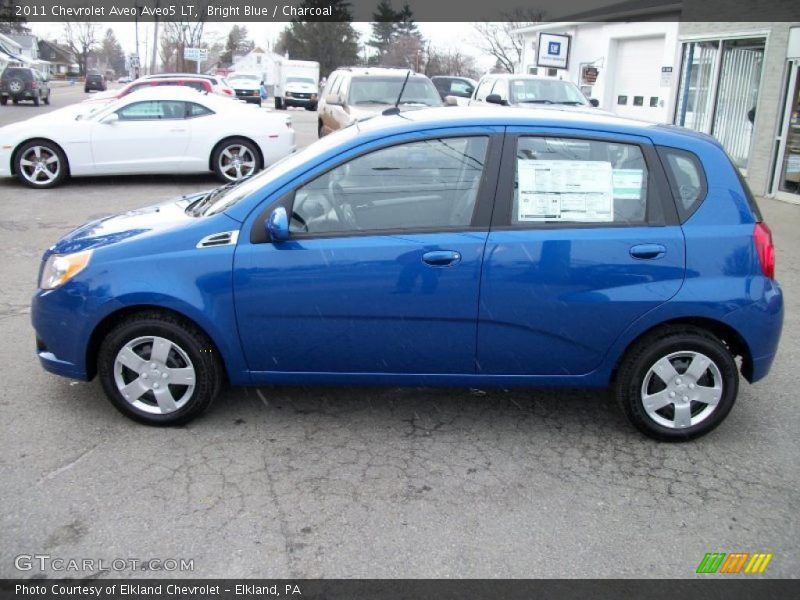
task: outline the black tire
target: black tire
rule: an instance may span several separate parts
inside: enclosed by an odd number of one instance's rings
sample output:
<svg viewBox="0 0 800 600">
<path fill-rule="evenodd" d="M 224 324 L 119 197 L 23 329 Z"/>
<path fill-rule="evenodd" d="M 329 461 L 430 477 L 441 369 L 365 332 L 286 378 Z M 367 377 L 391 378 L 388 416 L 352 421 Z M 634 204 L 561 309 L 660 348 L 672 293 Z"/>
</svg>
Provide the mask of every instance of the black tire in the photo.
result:
<svg viewBox="0 0 800 600">
<path fill-rule="evenodd" d="M 308 111 L 316 111 L 317 107 L 317 104 L 315 103 L 310 103 L 304 108 Z"/>
<path fill-rule="evenodd" d="M 124 319 L 107 334 L 100 347 L 97 361 L 98 375 L 107 397 L 120 412 L 132 419 L 145 424 L 157 426 L 182 425 L 197 417 L 209 407 L 220 391 L 224 377 L 222 361 L 213 345 L 205 334 L 192 324 L 174 315 L 155 311 L 147 311 L 130 316 Z M 117 355 L 124 346 L 136 338 L 155 336 L 167 339 L 186 353 L 194 369 L 195 374 L 194 387 L 189 398 L 175 412 L 161 413 L 151 413 L 139 408 L 124 398 L 116 383 L 115 366 Z M 183 360 L 171 350 L 171 360 Z M 148 402 L 155 404 L 154 396 Z"/>
<path fill-rule="evenodd" d="M 91 90 L 87 87 L 84 88 L 85 93 L 89 93 L 90 91 Z"/>
<path fill-rule="evenodd" d="M 318 138 L 322 138 L 324 136 L 323 131 L 323 124 L 321 120 L 318 120 Z"/>
<path fill-rule="evenodd" d="M 45 105 L 49 105 L 50 103 L 50 92 L 49 89 L 46 95 L 43 100 Z"/>
<path fill-rule="evenodd" d="M 5 97 L 0 97 L 0 105 L 4 106 L 7 105 L 8 99 L 8 97 L 7 97 L 3 96 Z"/>
<path fill-rule="evenodd" d="M 718 338 L 706 330 L 687 326 L 672 326 L 659 329 L 634 343 L 628 350 L 622 360 L 614 381 L 614 394 L 620 406 L 632 424 L 644 434 L 654 439 L 669 442 L 687 441 L 709 433 L 725 419 L 734 405 L 738 392 L 738 371 L 734 357 L 726 345 Z M 693 400 L 689 396 L 700 387 L 718 378 L 711 368 L 707 369 L 700 378 L 693 380 L 685 376 L 691 357 L 675 357 L 669 360 L 678 374 L 668 385 L 658 377 L 650 377 L 651 393 L 663 392 L 672 395 L 678 394 L 678 401 L 687 399 L 692 418 L 703 415 L 701 411 L 710 409 L 707 415 L 696 424 L 678 428 L 670 427 L 656 421 L 644 407 L 643 387 L 650 371 L 660 359 L 682 353 L 688 355 L 699 353 L 711 360 L 718 371 L 721 392 L 714 407 Z M 657 417 L 669 422 L 670 409 L 675 420 L 675 404 L 664 406 L 662 414 L 655 413 Z"/>
<path fill-rule="evenodd" d="M 56 145 L 51 142 L 44 140 L 32 140 L 20 146 L 14 153 L 14 165 L 16 174 L 19 180 L 24 184 L 35 189 L 46 189 L 54 187 L 61 184 L 67 176 L 69 171 L 69 167 L 67 159 L 62 150 Z M 28 180 L 23 173 L 23 166 L 20 161 L 27 151 L 35 146 L 39 146 L 56 155 L 59 161 L 60 166 L 57 174 L 55 178 L 48 182 L 36 184 Z"/>
<path fill-rule="evenodd" d="M 212 153 L 211 160 L 212 168 L 219 179 L 225 183 L 230 183 L 235 180 L 227 177 L 224 173 L 220 165 L 220 156 L 227 147 L 234 146 L 243 146 L 247 148 L 250 153 L 254 156 L 256 164 L 252 174 L 259 172 L 263 166 L 259 151 L 254 143 L 244 138 L 234 137 L 221 141 L 214 149 Z"/>
<path fill-rule="evenodd" d="M 281 98 L 276 97 L 274 100 L 275 109 L 279 110 L 283 110 L 285 108 L 284 106 L 283 99 Z"/>
<path fill-rule="evenodd" d="M 12 102 L 14 105 L 18 105 L 19 104 L 19 100 L 18 98 L 14 98 L 13 97 Z"/>
<path fill-rule="evenodd" d="M 40 97 L 38 93 L 37 94 L 33 99 L 33 105 L 37 107 L 40 106 Z"/>
</svg>

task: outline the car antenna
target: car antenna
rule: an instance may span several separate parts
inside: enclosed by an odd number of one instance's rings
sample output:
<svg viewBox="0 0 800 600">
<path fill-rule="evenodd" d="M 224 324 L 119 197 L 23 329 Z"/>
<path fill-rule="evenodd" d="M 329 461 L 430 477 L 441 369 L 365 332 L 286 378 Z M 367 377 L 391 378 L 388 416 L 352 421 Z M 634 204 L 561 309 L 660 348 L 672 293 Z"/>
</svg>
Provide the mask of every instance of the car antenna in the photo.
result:
<svg viewBox="0 0 800 600">
<path fill-rule="evenodd" d="M 403 83 L 394 106 L 383 111 L 382 114 L 386 116 L 394 115 L 398 115 L 400 113 L 399 104 L 401 99 L 407 83 L 412 71 L 409 69 Z"/>
</svg>

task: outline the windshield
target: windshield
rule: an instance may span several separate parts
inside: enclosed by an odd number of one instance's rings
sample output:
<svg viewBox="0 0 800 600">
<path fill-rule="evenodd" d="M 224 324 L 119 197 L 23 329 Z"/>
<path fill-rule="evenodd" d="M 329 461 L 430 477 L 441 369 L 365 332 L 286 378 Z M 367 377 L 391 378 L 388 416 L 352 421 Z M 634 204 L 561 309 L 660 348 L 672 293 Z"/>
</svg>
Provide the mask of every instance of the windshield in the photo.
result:
<svg viewBox="0 0 800 600">
<path fill-rule="evenodd" d="M 300 83 L 312 85 L 316 85 L 315 81 L 310 78 L 292 77 L 288 77 L 286 81 L 289 83 Z"/>
<path fill-rule="evenodd" d="M 216 214 L 223 211 L 283 176 L 298 168 L 315 157 L 336 147 L 348 139 L 359 134 L 357 127 L 347 127 L 339 130 L 315 142 L 303 149 L 282 159 L 256 175 L 236 184 L 219 188 L 187 207 L 187 212 L 195 216 L 203 216 Z"/>
<path fill-rule="evenodd" d="M 226 79 L 229 81 L 240 80 L 257 81 L 255 82 L 261 81 L 259 77 L 255 75 L 243 74 L 236 74 L 235 75 L 231 75 Z"/>
<path fill-rule="evenodd" d="M 394 105 L 403 86 L 404 77 L 372 77 L 354 78 L 351 83 L 349 94 L 349 104 L 354 105 L 385 104 Z M 420 78 L 414 79 L 409 78 L 399 104 L 417 104 L 429 106 L 441 106 L 442 102 L 437 90 L 429 80 Z"/>
<path fill-rule="evenodd" d="M 510 103 L 546 103 L 587 105 L 588 101 L 573 83 L 558 80 L 538 79 L 511 79 L 510 84 Z"/>
</svg>

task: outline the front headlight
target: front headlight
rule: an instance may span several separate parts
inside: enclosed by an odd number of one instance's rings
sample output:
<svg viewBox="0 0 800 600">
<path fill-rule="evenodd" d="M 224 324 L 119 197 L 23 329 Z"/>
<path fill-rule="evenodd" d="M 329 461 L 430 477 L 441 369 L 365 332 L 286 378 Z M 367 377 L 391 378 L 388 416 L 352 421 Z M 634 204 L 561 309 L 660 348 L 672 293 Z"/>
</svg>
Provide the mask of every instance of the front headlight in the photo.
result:
<svg viewBox="0 0 800 600">
<path fill-rule="evenodd" d="M 41 289 L 48 290 L 54 289 L 64 284 L 84 269 L 89 263 L 93 250 L 87 250 L 82 252 L 66 255 L 51 255 L 47 260 L 42 271 L 39 286 Z"/>
</svg>

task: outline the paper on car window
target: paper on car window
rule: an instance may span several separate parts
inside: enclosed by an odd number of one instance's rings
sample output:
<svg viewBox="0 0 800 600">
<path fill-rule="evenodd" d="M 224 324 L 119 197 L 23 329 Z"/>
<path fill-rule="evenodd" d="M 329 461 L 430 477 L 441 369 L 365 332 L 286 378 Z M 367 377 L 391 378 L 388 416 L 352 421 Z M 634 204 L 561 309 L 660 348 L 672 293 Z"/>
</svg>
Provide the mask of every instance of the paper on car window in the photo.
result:
<svg viewBox="0 0 800 600">
<path fill-rule="evenodd" d="M 640 200 L 642 195 L 643 170 L 639 169 L 613 169 L 613 195 L 615 199 L 632 200 Z"/>
<path fill-rule="evenodd" d="M 554 221 L 579 222 L 613 222 L 613 202 L 614 194 L 611 163 L 602 161 L 533 160 L 518 159 L 518 195 L 517 222 Z"/>
</svg>

